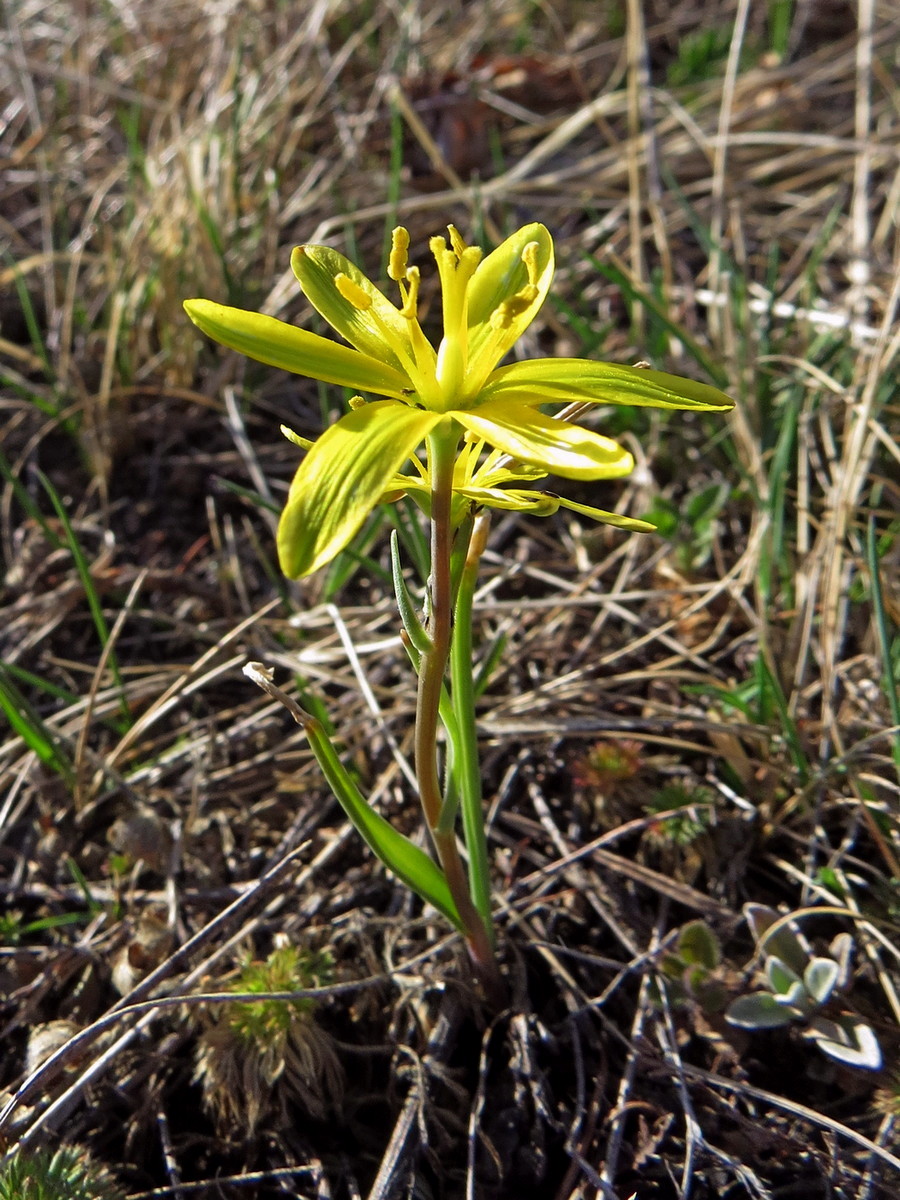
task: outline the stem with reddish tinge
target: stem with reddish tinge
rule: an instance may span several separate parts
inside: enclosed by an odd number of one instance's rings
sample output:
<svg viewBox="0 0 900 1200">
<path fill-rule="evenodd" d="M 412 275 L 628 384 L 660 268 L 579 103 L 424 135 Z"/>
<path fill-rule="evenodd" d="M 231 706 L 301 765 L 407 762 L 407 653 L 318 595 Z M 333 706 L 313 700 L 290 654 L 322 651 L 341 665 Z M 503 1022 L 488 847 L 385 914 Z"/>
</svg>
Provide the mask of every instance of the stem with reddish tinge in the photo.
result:
<svg viewBox="0 0 900 1200">
<path fill-rule="evenodd" d="M 467 877 L 453 830 L 441 831 L 439 827 L 443 801 L 437 754 L 437 739 L 440 699 L 450 650 L 452 611 L 451 556 L 452 533 L 451 520 L 452 486 L 458 434 L 439 429 L 428 438 L 428 462 L 431 481 L 431 561 L 429 634 L 432 646 L 422 657 L 420 664 L 415 742 L 415 762 L 422 806 L 441 865 L 464 926 L 469 953 L 491 1000 L 502 998 L 503 988 L 490 936 L 470 894 Z"/>
</svg>

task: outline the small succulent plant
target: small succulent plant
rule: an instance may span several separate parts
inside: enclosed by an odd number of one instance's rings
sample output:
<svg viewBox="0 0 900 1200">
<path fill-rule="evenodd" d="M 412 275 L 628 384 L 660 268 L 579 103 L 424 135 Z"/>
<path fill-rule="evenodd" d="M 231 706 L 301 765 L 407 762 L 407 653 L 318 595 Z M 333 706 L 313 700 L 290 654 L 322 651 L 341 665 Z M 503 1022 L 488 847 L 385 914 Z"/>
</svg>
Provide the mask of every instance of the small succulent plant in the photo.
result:
<svg viewBox="0 0 900 1200">
<path fill-rule="evenodd" d="M 115 1182 L 109 1172 L 80 1147 L 64 1146 L 53 1152 L 43 1150 L 18 1154 L 0 1168 L 0 1200 L 124 1200 L 125 1193 Z"/>
<path fill-rule="evenodd" d="M 844 1009 L 837 1000 L 850 986 L 853 939 L 850 933 L 841 933 L 832 942 L 827 956 L 814 955 L 800 934 L 774 910 L 764 905 L 747 904 L 744 911 L 764 964 L 765 989 L 734 999 L 725 1013 L 726 1020 L 735 1027 L 752 1030 L 780 1028 L 796 1022 L 805 1025 L 804 1035 L 816 1044 L 823 1054 L 845 1065 L 877 1071 L 882 1063 L 881 1051 L 875 1031 L 857 1015 Z"/>
</svg>

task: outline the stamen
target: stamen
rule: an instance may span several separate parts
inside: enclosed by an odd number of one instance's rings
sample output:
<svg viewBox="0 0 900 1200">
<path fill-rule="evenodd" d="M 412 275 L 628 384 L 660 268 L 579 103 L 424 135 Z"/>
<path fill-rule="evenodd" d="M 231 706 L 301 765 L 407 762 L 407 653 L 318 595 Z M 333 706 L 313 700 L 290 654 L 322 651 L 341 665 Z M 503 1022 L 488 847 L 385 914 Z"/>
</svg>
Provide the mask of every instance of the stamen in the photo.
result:
<svg viewBox="0 0 900 1200">
<path fill-rule="evenodd" d="M 372 297 L 360 286 L 344 273 L 339 273 L 334 276 L 334 283 L 341 296 L 357 309 L 364 312 L 372 306 Z"/>
<path fill-rule="evenodd" d="M 446 239 L 441 236 L 435 236 L 429 239 L 429 248 L 436 259 L 439 271 L 442 265 L 441 257 L 447 253 L 447 246 Z"/>
<path fill-rule="evenodd" d="M 355 395 L 349 399 L 348 403 L 350 408 L 354 410 L 360 409 L 366 405 L 369 402 L 361 396 Z"/>
<path fill-rule="evenodd" d="M 528 275 L 528 283 L 512 296 L 502 301 L 491 315 L 491 325 L 496 330 L 508 328 L 514 319 L 528 309 L 538 297 L 539 293 L 537 282 L 539 275 L 538 257 L 539 247 L 538 242 L 528 242 L 521 252 L 521 260 L 525 267 Z"/>
<path fill-rule="evenodd" d="M 467 281 L 471 278 L 483 257 L 483 253 L 480 247 L 473 246 L 465 247 L 460 260 L 460 266 L 464 271 L 465 277 Z"/>
<path fill-rule="evenodd" d="M 456 228 L 451 223 L 448 227 L 452 247 L 458 259 L 462 259 L 463 255 L 467 248 L 466 244 Z"/>
<path fill-rule="evenodd" d="M 398 282 L 408 278 L 407 268 L 410 239 L 408 231 L 403 227 L 396 227 L 392 233 L 392 244 L 388 269 L 388 274 L 391 279 Z"/>
<path fill-rule="evenodd" d="M 533 284 L 528 284 L 513 296 L 501 302 L 501 303 L 491 316 L 491 326 L 496 329 L 505 329 L 509 327 L 514 319 L 527 310 L 538 296 L 538 287 Z"/>
<path fill-rule="evenodd" d="M 417 320 L 417 302 L 420 279 L 420 272 L 418 267 L 412 266 L 406 272 L 406 280 L 409 286 L 408 291 L 404 296 L 404 303 L 400 311 L 401 315 L 410 320 Z"/>
<path fill-rule="evenodd" d="M 305 438 L 298 434 L 287 426 L 282 424 L 280 428 L 281 433 L 291 442 L 296 445 L 305 450 L 309 450 L 313 446 L 313 441 Z"/>
<path fill-rule="evenodd" d="M 537 242 L 530 242 L 524 248 L 522 252 L 522 259 L 528 272 L 529 285 L 536 285 L 538 278 L 538 264 L 537 257 L 539 250 L 539 246 Z"/>
</svg>

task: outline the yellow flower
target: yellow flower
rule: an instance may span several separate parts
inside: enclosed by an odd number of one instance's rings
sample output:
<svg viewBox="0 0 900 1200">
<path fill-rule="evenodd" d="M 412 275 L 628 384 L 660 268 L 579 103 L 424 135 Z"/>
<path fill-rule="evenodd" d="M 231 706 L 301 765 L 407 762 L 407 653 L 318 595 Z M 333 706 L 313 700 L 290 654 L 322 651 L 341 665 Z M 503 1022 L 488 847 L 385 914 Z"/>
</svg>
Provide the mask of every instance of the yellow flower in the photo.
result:
<svg viewBox="0 0 900 1200">
<path fill-rule="evenodd" d="M 206 334 L 260 361 L 317 379 L 385 397 L 353 408 L 313 444 L 294 477 L 277 535 L 281 566 L 290 578 L 308 574 L 327 562 L 349 543 L 373 507 L 390 491 L 392 482 L 423 441 L 439 434 L 457 444 L 463 432 L 541 475 L 548 473 L 584 480 L 619 477 L 633 469 L 632 455 L 611 439 L 542 412 L 540 405 L 581 402 L 706 410 L 728 410 L 732 402 L 717 389 L 656 371 L 578 359 L 537 359 L 497 367 L 536 315 L 549 290 L 554 263 L 552 238 L 544 226 L 534 223 L 521 228 L 485 258 L 450 226 L 450 246 L 442 236 L 430 240 L 442 288 L 443 336 L 436 351 L 418 321 L 419 270 L 407 262 L 409 237 L 405 229 L 395 229 L 388 274 L 399 286 L 401 305 L 397 307 L 345 257 L 328 247 L 305 245 L 294 250 L 291 265 L 309 301 L 351 346 L 347 347 L 265 315 L 195 299 L 184 304 L 189 316 Z M 464 451 L 465 468 L 453 488 L 477 502 L 524 508 L 558 499 L 541 493 L 521 493 L 512 504 L 502 504 L 505 493 L 488 479 L 492 469 Z"/>
</svg>

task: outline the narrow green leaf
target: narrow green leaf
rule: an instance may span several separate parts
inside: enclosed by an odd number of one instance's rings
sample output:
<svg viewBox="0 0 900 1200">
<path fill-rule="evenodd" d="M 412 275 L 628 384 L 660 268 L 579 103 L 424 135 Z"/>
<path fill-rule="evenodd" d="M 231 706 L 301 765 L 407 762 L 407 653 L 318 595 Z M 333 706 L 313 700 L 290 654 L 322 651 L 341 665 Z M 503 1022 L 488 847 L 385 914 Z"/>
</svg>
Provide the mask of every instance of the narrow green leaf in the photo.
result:
<svg viewBox="0 0 900 1200">
<path fill-rule="evenodd" d="M 895 730 L 900 724 L 900 690 L 894 674 L 894 661 L 891 649 L 891 640 L 882 586 L 880 564 L 876 540 L 874 519 L 870 517 L 867 528 L 866 545 L 867 562 L 870 580 L 871 599 L 884 680 L 884 687 L 891 715 L 892 724 L 896 728 L 891 737 L 892 753 L 895 767 L 900 780 L 900 734 Z"/>
<path fill-rule="evenodd" d="M 508 635 L 501 630 L 494 638 L 483 655 L 481 664 L 474 681 L 474 691 L 476 700 L 480 699 L 487 687 L 496 668 L 502 657 L 508 642 Z"/>
<path fill-rule="evenodd" d="M 432 649 L 432 642 L 418 617 L 404 577 L 399 551 L 399 532 L 395 529 L 391 531 L 390 544 L 393 584 L 401 621 L 412 643 L 420 654 L 428 654 Z"/>
<path fill-rule="evenodd" d="M 439 867 L 424 851 L 396 829 L 369 805 L 344 767 L 320 723 L 312 717 L 304 721 L 304 728 L 318 762 L 334 794 L 354 826 L 382 863 L 408 887 L 443 914 L 458 930 L 463 931 L 463 924 L 451 895 L 446 879 Z"/>
<path fill-rule="evenodd" d="M 727 380 L 726 373 L 691 335 L 684 327 L 673 320 L 661 301 L 635 285 L 628 275 L 611 262 L 602 262 L 593 255 L 587 255 L 588 259 L 597 270 L 613 282 L 621 290 L 627 301 L 639 303 L 651 313 L 661 326 L 680 342 L 715 383 L 724 385 Z"/>
<path fill-rule="evenodd" d="M 48 477 L 39 470 L 36 474 L 49 497 L 66 535 L 66 539 L 78 573 L 101 646 L 105 649 L 109 641 L 109 630 L 90 567 L 62 500 Z M 131 717 L 115 652 L 110 648 L 107 658 L 108 666 L 119 693 L 119 706 L 124 719 L 131 723 Z"/>
<path fill-rule="evenodd" d="M 763 689 L 774 706 L 778 714 L 788 751 L 802 783 L 807 783 L 811 775 L 811 769 L 797 725 L 789 710 L 784 692 L 778 679 L 764 655 L 760 653 L 757 666 Z"/>
<path fill-rule="evenodd" d="M 472 614 L 480 559 L 485 547 L 489 525 L 486 517 L 481 517 L 473 525 L 459 577 L 454 613 L 450 660 L 452 705 L 458 732 L 456 751 L 461 810 L 465 842 L 469 860 L 468 874 L 470 894 L 492 942 L 494 938 L 490 877 L 476 719 L 476 697 L 473 669 Z"/>
<path fill-rule="evenodd" d="M 0 707 L 5 713 L 13 730 L 37 756 L 39 760 L 62 777 L 70 787 L 74 785 L 75 775 L 72 765 L 60 746 L 57 738 L 32 707 L 10 677 L 4 664 L 0 664 Z"/>
</svg>

